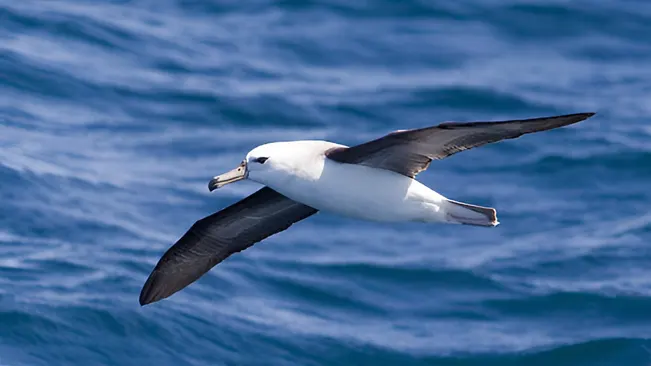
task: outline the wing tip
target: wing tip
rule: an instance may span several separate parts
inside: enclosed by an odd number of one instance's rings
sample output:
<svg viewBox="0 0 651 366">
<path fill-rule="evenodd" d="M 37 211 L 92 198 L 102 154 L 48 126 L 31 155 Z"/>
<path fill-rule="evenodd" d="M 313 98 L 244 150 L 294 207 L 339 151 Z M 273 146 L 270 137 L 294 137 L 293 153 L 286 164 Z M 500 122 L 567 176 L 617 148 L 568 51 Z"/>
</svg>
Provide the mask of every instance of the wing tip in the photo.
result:
<svg viewBox="0 0 651 366">
<path fill-rule="evenodd" d="M 590 118 L 596 114 L 596 112 L 581 112 L 583 113 L 578 113 L 566 115 L 565 117 L 576 117 L 577 120 L 580 121 Z"/>
<path fill-rule="evenodd" d="M 570 125 L 586 120 L 590 118 L 596 114 L 596 112 L 584 112 L 578 113 L 547 117 L 540 118 L 543 119 L 551 120 L 555 121 L 559 121 L 559 126 L 556 127 L 561 127 Z"/>
<path fill-rule="evenodd" d="M 150 300 L 146 298 L 140 297 L 139 302 L 140 306 L 143 307 L 152 303 L 156 301 L 154 300 Z"/>
<path fill-rule="evenodd" d="M 139 302 L 140 306 L 144 306 L 152 303 L 156 301 L 157 301 L 152 295 L 152 294 L 150 282 L 151 276 L 150 276 L 141 290 L 139 298 Z"/>
<path fill-rule="evenodd" d="M 139 298 L 139 304 L 143 306 L 159 301 L 171 295 L 172 294 L 165 294 L 160 285 L 160 281 L 158 281 L 158 274 L 156 269 L 150 275 L 141 290 Z"/>
</svg>

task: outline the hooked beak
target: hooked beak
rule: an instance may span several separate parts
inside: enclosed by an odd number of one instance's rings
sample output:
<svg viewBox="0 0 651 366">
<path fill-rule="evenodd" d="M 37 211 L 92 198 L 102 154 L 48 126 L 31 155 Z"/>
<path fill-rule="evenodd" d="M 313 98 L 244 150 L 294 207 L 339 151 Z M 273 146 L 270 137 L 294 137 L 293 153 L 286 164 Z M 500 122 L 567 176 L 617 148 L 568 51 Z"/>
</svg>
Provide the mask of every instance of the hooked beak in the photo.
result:
<svg viewBox="0 0 651 366">
<path fill-rule="evenodd" d="M 248 171 L 246 161 L 243 160 L 238 167 L 226 173 L 216 176 L 209 181 L 208 187 L 211 192 L 216 189 L 220 188 L 228 184 L 244 179 L 248 178 Z"/>
</svg>

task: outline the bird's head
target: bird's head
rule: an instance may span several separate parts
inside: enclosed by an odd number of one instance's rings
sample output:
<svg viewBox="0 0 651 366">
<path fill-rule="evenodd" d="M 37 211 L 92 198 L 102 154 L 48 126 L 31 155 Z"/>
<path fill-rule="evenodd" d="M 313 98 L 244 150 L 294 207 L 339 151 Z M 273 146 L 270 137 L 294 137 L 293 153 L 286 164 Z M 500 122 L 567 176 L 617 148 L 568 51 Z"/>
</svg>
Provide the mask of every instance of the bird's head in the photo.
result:
<svg viewBox="0 0 651 366">
<path fill-rule="evenodd" d="M 245 179 L 250 179 L 259 183 L 266 184 L 276 176 L 285 171 L 290 170 L 290 163 L 296 159 L 296 151 L 291 148 L 291 143 L 279 142 L 261 145 L 251 150 L 236 168 L 226 173 L 214 177 L 209 183 L 209 190 L 212 191 L 234 182 Z"/>
</svg>

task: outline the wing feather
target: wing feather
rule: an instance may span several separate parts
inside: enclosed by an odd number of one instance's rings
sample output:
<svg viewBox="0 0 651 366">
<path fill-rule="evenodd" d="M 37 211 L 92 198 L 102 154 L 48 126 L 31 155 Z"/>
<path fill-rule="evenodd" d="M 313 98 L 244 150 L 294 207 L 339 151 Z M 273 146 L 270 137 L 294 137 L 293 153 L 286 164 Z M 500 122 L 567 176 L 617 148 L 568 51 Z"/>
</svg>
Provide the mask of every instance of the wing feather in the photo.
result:
<svg viewBox="0 0 651 366">
<path fill-rule="evenodd" d="M 195 222 L 192 226 L 161 258 L 151 273 L 142 289 L 139 301 L 142 306 L 166 298 L 189 285 L 232 254 L 239 252 L 272 235 L 285 230 L 295 223 L 317 213 L 316 209 L 294 201 L 268 187 L 264 187 L 246 198 L 222 210 Z"/>
<path fill-rule="evenodd" d="M 359 164 L 392 171 L 413 178 L 420 172 L 427 169 L 432 160 L 440 160 L 459 152 L 506 139 L 513 139 L 529 133 L 544 131 L 569 125 L 582 121 L 594 115 L 594 113 L 580 113 L 531 119 L 488 122 L 449 122 L 429 127 L 418 129 L 396 131 L 375 140 L 348 148 L 335 148 L 325 153 L 327 157 L 337 162 L 352 164 Z"/>
</svg>

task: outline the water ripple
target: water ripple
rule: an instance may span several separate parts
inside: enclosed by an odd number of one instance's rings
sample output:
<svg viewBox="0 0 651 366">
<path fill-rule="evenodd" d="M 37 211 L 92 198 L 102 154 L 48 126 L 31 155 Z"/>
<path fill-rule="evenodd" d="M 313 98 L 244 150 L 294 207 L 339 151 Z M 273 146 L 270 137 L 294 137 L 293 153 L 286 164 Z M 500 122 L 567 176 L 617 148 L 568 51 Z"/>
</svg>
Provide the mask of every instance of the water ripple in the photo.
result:
<svg viewBox="0 0 651 366">
<path fill-rule="evenodd" d="M 651 363 L 648 326 L 651 219 L 649 186 L 650 46 L 651 6 L 643 1 L 475 1 L 461 4 L 418 1 L 219 1 L 149 0 L 98 2 L 65 0 L 0 2 L 0 324 L 0 365 L 104 364 L 141 365 L 275 364 L 526 365 L 634 365 Z M 197 220 L 255 191 L 260 185 L 248 181 L 210 194 L 206 185 L 211 176 L 233 168 L 253 146 L 276 140 L 325 139 L 351 145 L 400 129 L 428 126 L 445 121 L 489 121 L 595 110 L 597 116 L 586 123 L 472 150 L 435 163 L 418 179 L 450 198 L 496 207 L 502 225 L 493 229 L 413 224 L 380 225 L 321 213 L 230 258 L 183 291 L 162 302 L 142 308 L 136 303 L 140 287 L 162 253 Z"/>
</svg>

